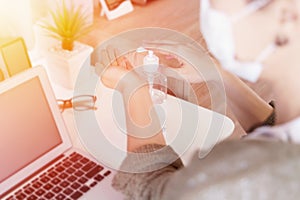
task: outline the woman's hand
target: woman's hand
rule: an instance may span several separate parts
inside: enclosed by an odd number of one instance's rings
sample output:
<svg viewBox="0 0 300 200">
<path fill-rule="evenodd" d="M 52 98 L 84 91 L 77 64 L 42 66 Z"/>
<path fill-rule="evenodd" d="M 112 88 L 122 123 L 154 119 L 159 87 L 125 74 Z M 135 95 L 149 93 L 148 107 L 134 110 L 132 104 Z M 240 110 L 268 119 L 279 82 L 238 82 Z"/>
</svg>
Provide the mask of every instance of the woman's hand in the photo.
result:
<svg viewBox="0 0 300 200">
<path fill-rule="evenodd" d="M 124 102 L 126 116 L 127 138 L 127 147 L 128 151 L 134 151 L 134 149 L 147 144 L 158 144 L 165 145 L 165 141 L 161 129 L 159 119 L 155 111 L 153 113 L 153 104 L 146 81 L 141 79 L 133 69 L 132 66 L 125 57 L 119 57 L 116 49 L 106 48 L 108 49 L 102 51 L 102 57 L 101 62 L 96 65 L 96 69 L 104 85 L 110 88 L 118 90 L 122 93 Z"/>
<path fill-rule="evenodd" d="M 119 53 L 117 49 L 110 47 L 109 47 L 104 50 L 101 51 L 101 61 L 96 64 L 96 71 L 99 76 L 100 76 L 101 80 L 106 87 L 120 91 L 122 93 L 126 90 L 124 89 L 130 88 L 137 87 L 144 83 L 145 82 L 141 79 L 139 77 L 133 69 L 133 67 L 126 57 L 122 56 L 119 56 Z"/>
</svg>

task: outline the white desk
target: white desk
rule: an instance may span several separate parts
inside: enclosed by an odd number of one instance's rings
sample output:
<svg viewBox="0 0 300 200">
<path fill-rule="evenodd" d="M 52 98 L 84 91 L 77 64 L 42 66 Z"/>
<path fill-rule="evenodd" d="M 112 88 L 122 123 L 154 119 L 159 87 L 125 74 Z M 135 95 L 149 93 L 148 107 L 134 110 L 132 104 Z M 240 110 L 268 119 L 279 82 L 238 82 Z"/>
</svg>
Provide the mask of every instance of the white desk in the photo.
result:
<svg viewBox="0 0 300 200">
<path fill-rule="evenodd" d="M 82 69 L 87 70 L 84 74 L 84 78 L 79 80 L 75 95 L 82 94 L 96 94 L 98 99 L 96 103 L 98 110 L 82 111 L 77 112 L 70 110 L 65 110 L 64 115 L 67 125 L 71 133 L 75 146 L 82 147 L 82 145 L 93 155 L 105 165 L 117 169 L 126 155 L 126 136 L 124 110 L 121 95 L 113 90 L 104 87 L 98 80 L 99 80 L 95 73 L 92 72 L 90 67 Z M 166 104 L 159 106 L 160 116 L 165 116 L 166 122 L 166 140 L 182 158 L 184 163 L 187 163 L 195 151 L 199 149 L 210 149 L 215 143 L 228 137 L 232 132 L 234 128 L 234 124 L 229 118 L 217 113 L 171 96 L 168 96 Z M 96 87 L 89 87 L 94 84 Z M 60 94 L 56 94 L 58 98 Z"/>
</svg>

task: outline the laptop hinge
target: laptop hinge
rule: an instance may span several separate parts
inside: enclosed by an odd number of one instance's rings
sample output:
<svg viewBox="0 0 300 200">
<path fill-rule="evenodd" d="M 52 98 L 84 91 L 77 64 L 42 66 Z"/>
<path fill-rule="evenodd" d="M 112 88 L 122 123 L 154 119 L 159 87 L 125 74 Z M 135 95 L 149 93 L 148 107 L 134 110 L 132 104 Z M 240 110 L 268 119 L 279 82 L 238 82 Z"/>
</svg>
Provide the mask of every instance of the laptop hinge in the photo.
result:
<svg viewBox="0 0 300 200">
<path fill-rule="evenodd" d="M 31 179 L 38 174 L 46 169 L 50 166 L 57 162 L 59 160 L 63 158 L 65 156 L 62 154 L 58 156 L 51 161 L 49 162 L 38 170 L 33 173 L 29 176 L 24 179 L 18 183 L 10 189 L 2 194 L 1 196 L 0 194 L 0 199 L 1 199 L 8 194 L 13 191 L 17 188 L 21 186 L 23 184 Z"/>
</svg>

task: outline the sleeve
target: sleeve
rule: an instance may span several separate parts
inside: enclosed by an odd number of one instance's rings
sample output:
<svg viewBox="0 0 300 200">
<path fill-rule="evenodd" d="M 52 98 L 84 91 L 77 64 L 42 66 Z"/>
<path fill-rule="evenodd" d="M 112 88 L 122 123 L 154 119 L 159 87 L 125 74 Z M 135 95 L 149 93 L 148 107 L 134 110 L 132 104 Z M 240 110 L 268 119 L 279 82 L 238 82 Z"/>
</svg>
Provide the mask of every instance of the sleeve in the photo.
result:
<svg viewBox="0 0 300 200">
<path fill-rule="evenodd" d="M 149 199 L 153 200 L 156 199 L 160 199 L 164 191 L 164 188 L 170 177 L 179 169 L 183 166 L 181 161 L 178 156 L 171 147 L 154 144 L 150 144 L 141 147 L 137 149 L 133 153 L 129 153 L 126 158 L 123 162 L 121 166 L 120 170 L 116 175 L 113 180 L 113 187 L 117 190 L 122 192 L 126 197 L 126 199 Z"/>
</svg>

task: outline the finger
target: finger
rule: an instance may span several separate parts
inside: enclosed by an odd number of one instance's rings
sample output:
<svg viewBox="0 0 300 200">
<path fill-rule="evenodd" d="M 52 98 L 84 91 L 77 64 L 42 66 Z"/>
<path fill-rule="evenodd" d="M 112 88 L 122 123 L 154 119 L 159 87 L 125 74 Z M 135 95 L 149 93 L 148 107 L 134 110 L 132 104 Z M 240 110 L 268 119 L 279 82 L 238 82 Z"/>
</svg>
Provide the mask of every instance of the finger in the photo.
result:
<svg viewBox="0 0 300 200">
<path fill-rule="evenodd" d="M 95 64 L 95 71 L 98 76 L 102 76 L 101 75 L 106 67 L 106 66 L 101 63 L 100 64 L 99 62 Z"/>
<path fill-rule="evenodd" d="M 109 54 L 113 54 L 114 59 L 111 64 L 111 66 L 117 66 L 122 67 L 122 61 L 120 56 L 119 56 L 120 54 L 118 49 L 116 48 L 114 48 L 114 49 L 110 51 L 114 52 Z"/>
<path fill-rule="evenodd" d="M 128 59 L 125 58 L 124 60 L 125 64 L 125 68 L 128 70 L 132 70 L 133 68 L 132 64 L 130 63 Z"/>
<path fill-rule="evenodd" d="M 109 45 L 106 47 L 106 51 L 110 62 L 109 63 L 109 64 L 113 64 L 116 60 L 115 53 L 115 48 L 113 46 Z"/>
<path fill-rule="evenodd" d="M 102 60 L 101 55 L 101 50 L 103 49 L 99 48 L 95 48 L 92 54 L 91 55 L 91 63 L 94 67 L 96 63 L 101 62 L 101 58 Z"/>
<path fill-rule="evenodd" d="M 100 63 L 106 67 L 109 66 L 110 62 L 110 58 L 109 60 L 108 55 L 106 51 L 107 50 L 101 50 L 101 62 Z"/>
<path fill-rule="evenodd" d="M 120 57 L 120 54 L 119 49 L 115 48 L 114 51 L 114 55 L 116 59 L 116 61 L 118 66 L 122 66 L 122 57 Z"/>
<path fill-rule="evenodd" d="M 124 69 L 129 70 L 133 68 L 130 62 L 129 61 L 125 56 L 122 56 L 118 58 L 118 66 Z"/>
<path fill-rule="evenodd" d="M 156 54 L 159 58 L 161 64 L 165 65 L 172 68 L 178 68 L 182 67 L 183 63 L 176 57 L 170 54 L 165 54 L 158 52 L 156 52 Z"/>
</svg>

